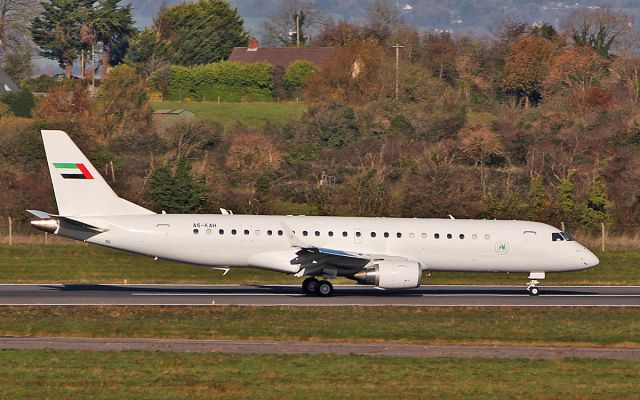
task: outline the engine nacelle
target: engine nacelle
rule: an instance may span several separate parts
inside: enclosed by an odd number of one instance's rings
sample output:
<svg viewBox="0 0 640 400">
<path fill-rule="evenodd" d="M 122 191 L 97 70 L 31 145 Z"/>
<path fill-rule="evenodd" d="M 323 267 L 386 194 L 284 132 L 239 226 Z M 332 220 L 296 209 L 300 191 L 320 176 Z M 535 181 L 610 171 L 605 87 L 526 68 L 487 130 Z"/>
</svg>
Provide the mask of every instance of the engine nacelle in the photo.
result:
<svg viewBox="0 0 640 400">
<path fill-rule="evenodd" d="M 366 267 L 352 276 L 358 283 L 375 285 L 377 287 L 387 289 L 394 289 L 415 288 L 420 286 L 422 273 L 422 269 L 419 263 L 414 261 L 381 261 Z"/>
</svg>

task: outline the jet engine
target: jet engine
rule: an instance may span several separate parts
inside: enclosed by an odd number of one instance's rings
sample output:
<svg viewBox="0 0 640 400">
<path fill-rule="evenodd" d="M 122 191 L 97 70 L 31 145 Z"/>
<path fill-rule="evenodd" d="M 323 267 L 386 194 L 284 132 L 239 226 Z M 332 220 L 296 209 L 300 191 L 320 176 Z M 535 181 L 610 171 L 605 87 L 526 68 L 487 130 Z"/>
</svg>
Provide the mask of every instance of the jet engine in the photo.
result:
<svg viewBox="0 0 640 400">
<path fill-rule="evenodd" d="M 422 273 L 422 269 L 419 263 L 414 261 L 388 261 L 382 260 L 369 265 L 352 276 L 358 283 L 374 285 L 377 287 L 387 289 L 396 289 L 415 288 L 420 286 Z"/>
</svg>

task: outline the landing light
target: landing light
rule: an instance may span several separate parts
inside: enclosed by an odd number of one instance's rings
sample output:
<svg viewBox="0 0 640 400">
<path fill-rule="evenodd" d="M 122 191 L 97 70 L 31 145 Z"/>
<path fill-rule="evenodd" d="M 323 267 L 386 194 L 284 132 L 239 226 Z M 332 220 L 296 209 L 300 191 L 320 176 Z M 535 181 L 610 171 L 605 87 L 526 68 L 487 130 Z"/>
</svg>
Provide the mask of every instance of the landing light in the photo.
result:
<svg viewBox="0 0 640 400">
<path fill-rule="evenodd" d="M 59 226 L 59 221 L 50 217 L 49 219 L 44 219 L 32 220 L 30 223 L 32 227 L 45 232 L 53 234 L 58 230 Z"/>
</svg>

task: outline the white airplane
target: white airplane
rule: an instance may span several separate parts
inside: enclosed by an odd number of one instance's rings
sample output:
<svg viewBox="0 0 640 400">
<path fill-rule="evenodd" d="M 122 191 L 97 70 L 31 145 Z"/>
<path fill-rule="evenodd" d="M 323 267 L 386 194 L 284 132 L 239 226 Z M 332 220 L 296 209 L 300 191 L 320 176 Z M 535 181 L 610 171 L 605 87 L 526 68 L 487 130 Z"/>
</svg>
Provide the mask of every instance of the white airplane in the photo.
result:
<svg viewBox="0 0 640 400">
<path fill-rule="evenodd" d="M 118 197 L 94 167 L 64 131 L 43 130 L 42 135 L 59 214 L 27 210 L 39 218 L 30 222 L 33 227 L 50 233 L 103 246 L 162 259 L 224 269 L 226 273 L 230 267 L 250 267 L 307 277 L 302 284 L 303 293 L 330 296 L 334 288 L 328 280 L 341 276 L 382 289 L 419 288 L 424 271 L 512 272 L 529 273 L 528 293 L 539 295 L 539 280 L 544 279 L 547 272 L 575 271 L 590 268 L 600 263 L 596 256 L 566 233 L 546 224 L 526 221 L 341 217 L 311 216 L 275 216 L 235 215 L 223 209 L 216 215 L 184 215 L 158 214 Z"/>
</svg>

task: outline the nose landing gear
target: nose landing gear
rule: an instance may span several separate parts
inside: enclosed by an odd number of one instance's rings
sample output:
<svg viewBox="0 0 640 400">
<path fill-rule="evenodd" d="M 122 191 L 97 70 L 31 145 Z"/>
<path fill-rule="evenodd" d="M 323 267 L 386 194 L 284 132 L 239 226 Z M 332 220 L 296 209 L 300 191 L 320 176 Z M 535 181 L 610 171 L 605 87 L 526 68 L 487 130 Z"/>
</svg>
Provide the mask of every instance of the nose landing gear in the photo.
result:
<svg viewBox="0 0 640 400">
<path fill-rule="evenodd" d="M 527 290 L 531 296 L 538 296 L 540 292 L 540 288 L 536 286 L 540 283 L 538 279 L 542 280 L 545 279 L 545 273 L 543 272 L 531 272 L 528 277 L 530 280 L 527 287 Z"/>
</svg>

